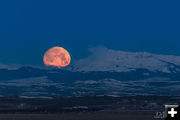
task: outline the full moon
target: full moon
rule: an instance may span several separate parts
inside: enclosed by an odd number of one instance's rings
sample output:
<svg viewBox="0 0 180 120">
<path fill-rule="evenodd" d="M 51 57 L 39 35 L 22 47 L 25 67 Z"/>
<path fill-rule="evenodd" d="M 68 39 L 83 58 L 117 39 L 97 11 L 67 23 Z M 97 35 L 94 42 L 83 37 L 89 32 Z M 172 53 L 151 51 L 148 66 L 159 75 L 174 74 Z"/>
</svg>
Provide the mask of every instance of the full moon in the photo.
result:
<svg viewBox="0 0 180 120">
<path fill-rule="evenodd" d="M 47 51 L 44 55 L 44 56 L 43 60 L 45 65 L 47 66 L 51 66 L 60 68 L 65 67 L 69 65 L 71 61 L 71 59 L 70 55 L 68 51 L 61 47 L 53 47 L 48 50 Z"/>
</svg>

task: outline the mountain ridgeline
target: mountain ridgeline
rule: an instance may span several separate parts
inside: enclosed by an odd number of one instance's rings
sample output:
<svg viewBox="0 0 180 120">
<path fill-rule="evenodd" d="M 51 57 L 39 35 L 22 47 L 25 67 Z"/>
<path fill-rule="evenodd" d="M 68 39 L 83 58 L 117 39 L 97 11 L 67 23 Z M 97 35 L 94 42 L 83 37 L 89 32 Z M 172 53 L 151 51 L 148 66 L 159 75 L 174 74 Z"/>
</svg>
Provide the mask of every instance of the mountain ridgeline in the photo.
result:
<svg viewBox="0 0 180 120">
<path fill-rule="evenodd" d="M 106 71 L 97 71 L 81 72 L 55 69 L 51 70 L 45 70 L 36 68 L 28 67 L 23 67 L 16 70 L 0 69 L 0 94 L 4 96 L 8 95 L 25 96 L 73 96 L 96 95 L 112 95 L 116 94 L 116 95 L 124 93 L 127 94 L 156 94 L 154 95 L 161 94 L 178 94 L 180 82 L 179 83 L 180 74 L 177 70 L 175 73 L 175 69 L 170 69 L 171 73 L 168 73 L 160 71 L 150 71 L 146 69 L 141 69 L 141 68 L 131 71 L 126 72 Z M 171 87 L 176 89 L 168 91 Z M 175 66 L 178 68 L 180 66 Z"/>
<path fill-rule="evenodd" d="M 143 94 L 154 95 L 177 95 L 180 91 L 180 56 L 162 55 L 157 55 L 149 53 L 135 53 L 116 51 L 101 48 L 100 53 L 94 52 L 98 50 L 92 50 L 92 55 L 87 58 L 76 61 L 68 67 L 64 69 L 48 69 L 26 66 L 15 69 L 1 68 L 0 71 L 0 95 L 5 96 L 83 96 L 106 95 L 135 94 L 145 95 Z"/>
</svg>

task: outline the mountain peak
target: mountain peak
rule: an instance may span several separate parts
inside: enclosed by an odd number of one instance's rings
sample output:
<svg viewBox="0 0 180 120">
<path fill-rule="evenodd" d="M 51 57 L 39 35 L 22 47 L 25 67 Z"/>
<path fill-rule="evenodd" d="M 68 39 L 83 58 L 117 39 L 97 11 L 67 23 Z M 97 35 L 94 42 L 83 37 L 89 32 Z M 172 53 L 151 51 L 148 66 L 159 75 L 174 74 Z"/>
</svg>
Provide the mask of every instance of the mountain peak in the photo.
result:
<svg viewBox="0 0 180 120">
<path fill-rule="evenodd" d="M 170 68 L 175 67 L 172 65 L 180 65 L 180 56 L 166 55 L 159 55 L 146 52 L 129 52 L 114 50 L 108 49 L 104 47 L 97 47 L 95 48 L 91 48 L 88 50 L 92 53 L 91 54 L 89 57 L 75 61 L 71 67 L 72 70 L 77 71 L 86 71 L 84 72 L 91 71 L 111 71 L 122 72 L 131 71 L 140 68 L 147 69 L 151 71 L 155 71 L 170 72 L 169 68 L 172 67 Z"/>
</svg>

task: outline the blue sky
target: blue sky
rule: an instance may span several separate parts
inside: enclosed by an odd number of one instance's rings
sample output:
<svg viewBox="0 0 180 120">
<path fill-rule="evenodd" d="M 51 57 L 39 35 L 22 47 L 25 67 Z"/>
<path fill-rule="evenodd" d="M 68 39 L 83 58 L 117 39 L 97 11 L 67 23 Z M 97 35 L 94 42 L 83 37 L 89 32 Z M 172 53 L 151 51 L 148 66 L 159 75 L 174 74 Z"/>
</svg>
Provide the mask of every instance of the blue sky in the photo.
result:
<svg viewBox="0 0 180 120">
<path fill-rule="evenodd" d="M 5 1 L 0 1 L 0 17 L 1 15 L 0 24 L 0 62 L 10 64 L 8 63 L 23 64 L 29 64 L 42 65 L 42 57 L 45 51 L 51 47 L 56 46 L 61 46 L 67 49 L 71 54 L 73 59 L 79 59 L 89 55 L 88 48 L 94 46 L 105 46 L 111 49 L 130 51 L 145 51 L 155 53 L 180 55 L 180 15 L 179 13 L 180 9 L 178 0 L 177 1 L 155 0 L 145 1 L 147 0 L 127 0 L 123 1 L 119 0 L 115 1 L 111 0 L 108 1 L 104 0 L 81 0 L 83 1 L 67 0 L 63 1 L 59 0 L 7 0 Z"/>
</svg>

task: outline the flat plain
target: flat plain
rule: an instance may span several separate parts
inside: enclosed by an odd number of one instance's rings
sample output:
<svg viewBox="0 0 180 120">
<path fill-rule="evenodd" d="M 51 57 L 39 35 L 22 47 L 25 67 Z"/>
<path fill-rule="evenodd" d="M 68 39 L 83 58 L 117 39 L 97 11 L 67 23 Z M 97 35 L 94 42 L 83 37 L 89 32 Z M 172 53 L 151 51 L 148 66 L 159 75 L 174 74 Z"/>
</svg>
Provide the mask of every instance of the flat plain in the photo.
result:
<svg viewBox="0 0 180 120">
<path fill-rule="evenodd" d="M 68 113 L 50 114 L 0 114 L 0 120 L 155 120 L 154 115 L 156 114 L 153 112 L 120 112 L 116 112 L 112 111 L 110 112 L 105 111 L 107 112 L 72 112 Z"/>
</svg>

